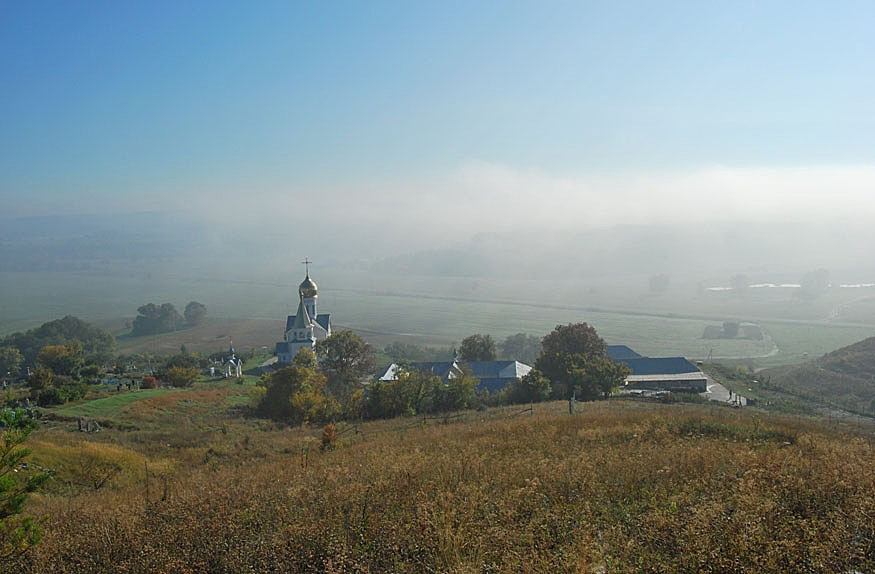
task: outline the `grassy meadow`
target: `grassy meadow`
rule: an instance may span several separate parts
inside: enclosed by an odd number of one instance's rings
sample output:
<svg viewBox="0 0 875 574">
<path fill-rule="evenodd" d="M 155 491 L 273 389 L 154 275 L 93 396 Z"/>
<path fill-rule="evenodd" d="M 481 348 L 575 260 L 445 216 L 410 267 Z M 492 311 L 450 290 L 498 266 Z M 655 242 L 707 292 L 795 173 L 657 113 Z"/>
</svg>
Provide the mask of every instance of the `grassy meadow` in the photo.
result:
<svg viewBox="0 0 875 574">
<path fill-rule="evenodd" d="M 577 414 L 569 416 L 565 402 L 471 412 L 442 419 L 407 418 L 339 426 L 336 449 L 320 451 L 321 428 L 288 428 L 247 416 L 244 405 L 252 382 L 199 383 L 192 389 L 141 394 L 123 406 L 100 398 L 94 408 L 109 424 L 101 433 L 77 433 L 74 421 L 54 416 L 31 438 L 32 462 L 55 471 L 47 488 L 31 499 L 27 511 L 42 518 L 44 541 L 8 567 L 15 572 L 670 572 L 818 572 L 867 571 L 875 567 L 875 443 L 872 428 L 805 418 L 788 418 L 719 406 L 667 405 L 617 400 L 580 404 Z"/>
</svg>

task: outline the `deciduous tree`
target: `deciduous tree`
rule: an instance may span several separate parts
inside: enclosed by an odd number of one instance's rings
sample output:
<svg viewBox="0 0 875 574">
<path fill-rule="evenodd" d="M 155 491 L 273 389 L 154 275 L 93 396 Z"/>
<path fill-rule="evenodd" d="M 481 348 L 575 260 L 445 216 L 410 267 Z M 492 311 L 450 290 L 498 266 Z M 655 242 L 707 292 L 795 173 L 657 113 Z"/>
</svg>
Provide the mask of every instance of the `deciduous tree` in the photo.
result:
<svg viewBox="0 0 875 574">
<path fill-rule="evenodd" d="M 8 377 L 13 378 L 17 377 L 20 371 L 24 358 L 18 348 L 10 346 L 0 347 L 0 378 L 5 379 Z"/>
<path fill-rule="evenodd" d="M 187 387 L 192 385 L 199 375 L 198 369 L 194 368 L 178 366 L 173 366 L 168 369 L 165 378 L 173 387 Z"/>
<path fill-rule="evenodd" d="M 24 332 L 13 333 L 0 341 L 0 347 L 14 347 L 18 349 L 24 358 L 23 364 L 31 367 L 35 366 L 38 352 L 47 345 L 63 345 L 77 342 L 81 344 L 84 354 L 108 353 L 115 348 L 115 339 L 109 332 L 94 326 L 73 316 L 65 316 L 64 318 L 47 322 L 37 328 Z"/>
<path fill-rule="evenodd" d="M 477 361 L 493 361 L 496 357 L 496 344 L 490 335 L 475 334 L 464 338 L 461 343 L 458 353 L 458 358 L 462 361 L 468 362 Z"/>
<path fill-rule="evenodd" d="M 73 377 L 78 377 L 79 371 L 83 365 L 82 350 L 82 345 L 77 341 L 64 345 L 50 345 L 42 348 L 37 355 L 37 365 L 50 369 L 55 375 L 63 375 Z"/>
<path fill-rule="evenodd" d="M 517 333 L 506 338 L 500 345 L 502 358 L 510 360 L 516 360 L 531 365 L 535 362 L 541 350 L 541 339 L 535 336 L 523 333 Z"/>
<path fill-rule="evenodd" d="M 576 324 L 559 325 L 542 340 L 542 352 L 535 364 L 536 368 L 551 381 L 553 398 L 568 398 L 573 393 L 582 400 L 594 399 L 600 396 L 606 396 L 622 382 L 628 372 L 627 367 L 614 363 L 606 354 L 607 345 L 593 327 L 584 322 Z"/>
<path fill-rule="evenodd" d="M 550 397 L 551 391 L 550 381 L 537 369 L 533 369 L 520 379 L 512 383 L 508 390 L 508 400 L 512 403 L 521 403 L 540 402 L 546 400 Z"/>
<path fill-rule="evenodd" d="M 544 354 L 561 353 L 575 353 L 587 356 L 604 356 L 607 349 L 606 344 L 593 327 L 583 322 L 558 326 L 542 340 L 541 346 Z M 549 377 L 548 372 L 543 373 Z"/>
<path fill-rule="evenodd" d="M 43 367 L 37 367 L 27 379 L 27 384 L 35 398 L 40 390 L 51 387 L 53 383 L 54 375 L 50 369 Z"/>
<path fill-rule="evenodd" d="M 192 326 L 199 325 L 205 319 L 207 312 L 206 306 L 196 301 L 191 301 L 186 306 L 184 310 L 184 316 L 187 323 Z"/>
<path fill-rule="evenodd" d="M 134 320 L 132 326 L 132 334 L 136 336 L 142 335 L 159 334 L 176 330 L 183 324 L 183 318 L 171 303 L 164 303 L 159 306 L 153 303 L 149 303 L 138 308 L 138 315 Z"/>
<path fill-rule="evenodd" d="M 265 391 L 259 402 L 258 409 L 263 415 L 292 424 L 330 422 L 340 411 L 339 405 L 333 398 L 325 396 L 326 377 L 310 368 L 295 366 L 289 366 L 273 373 L 263 381 Z"/>
<path fill-rule="evenodd" d="M 574 393 L 579 400 L 592 400 L 602 396 L 607 396 L 623 382 L 629 371 L 625 365 L 614 363 L 609 357 L 597 355 L 586 355 L 578 353 L 544 353 L 538 360 L 535 367 L 546 373 L 551 382 L 553 398 L 559 399 L 568 398 Z"/>
<path fill-rule="evenodd" d="M 304 367 L 315 371 L 318 367 L 317 359 L 315 354 L 311 348 L 302 347 L 292 359 L 292 365 L 296 367 Z"/>
<path fill-rule="evenodd" d="M 315 351 L 320 369 L 328 376 L 328 387 L 331 393 L 340 398 L 345 398 L 355 389 L 355 385 L 376 369 L 376 363 L 372 347 L 352 331 L 348 330 L 335 331 L 331 336 L 316 343 Z"/>
</svg>

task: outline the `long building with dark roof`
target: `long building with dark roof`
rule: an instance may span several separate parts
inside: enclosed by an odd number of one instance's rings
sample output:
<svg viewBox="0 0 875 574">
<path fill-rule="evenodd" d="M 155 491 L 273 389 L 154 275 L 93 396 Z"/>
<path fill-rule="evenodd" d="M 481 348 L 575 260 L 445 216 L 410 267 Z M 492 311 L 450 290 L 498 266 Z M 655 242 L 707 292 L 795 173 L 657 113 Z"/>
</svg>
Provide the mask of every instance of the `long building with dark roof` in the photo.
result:
<svg viewBox="0 0 875 574">
<path fill-rule="evenodd" d="M 608 354 L 615 362 L 627 365 L 631 372 L 625 383 L 625 388 L 631 390 L 659 390 L 697 392 L 707 392 L 707 377 L 697 366 L 684 357 L 644 357 L 623 345 L 608 346 Z"/>
<path fill-rule="evenodd" d="M 431 362 L 409 362 L 409 367 L 425 374 L 438 377 L 445 381 L 462 375 L 466 367 L 470 370 L 471 375 L 479 380 L 477 389 L 492 392 L 503 390 L 507 385 L 524 376 L 531 371 L 532 367 L 514 360 L 480 361 L 465 362 L 455 361 Z M 398 364 L 392 363 L 378 379 L 385 381 L 394 380 L 397 376 Z"/>
</svg>

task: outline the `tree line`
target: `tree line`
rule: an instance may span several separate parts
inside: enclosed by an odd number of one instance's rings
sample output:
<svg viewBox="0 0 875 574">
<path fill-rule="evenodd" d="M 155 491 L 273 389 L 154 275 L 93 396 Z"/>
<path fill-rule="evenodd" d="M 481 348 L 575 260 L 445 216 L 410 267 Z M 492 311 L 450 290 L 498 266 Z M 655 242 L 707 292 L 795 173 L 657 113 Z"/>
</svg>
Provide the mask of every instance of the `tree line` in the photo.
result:
<svg viewBox="0 0 875 574">
<path fill-rule="evenodd" d="M 526 364 L 533 364 L 540 353 L 541 341 L 539 337 L 525 333 L 518 333 L 507 337 L 502 342 L 497 342 L 488 334 L 475 334 L 464 338 L 458 348 L 432 348 L 409 343 L 395 342 L 388 345 L 383 349 L 383 353 L 394 362 L 405 361 L 423 362 L 450 361 L 456 358 L 466 362 L 481 361 L 490 361 L 498 359 L 517 360 Z"/>
<path fill-rule="evenodd" d="M 491 336 L 478 334 L 465 337 L 457 352 L 462 371 L 446 379 L 418 370 L 405 360 L 399 361 L 392 380 L 367 379 L 376 366 L 372 347 L 351 331 L 340 331 L 316 344 L 315 352 L 304 348 L 295 356 L 291 365 L 262 377 L 254 397 L 254 407 L 259 414 L 292 424 L 333 422 L 344 419 L 371 419 L 444 412 L 504 404 L 526 403 L 574 397 L 580 400 L 593 400 L 608 396 L 628 377 L 628 368 L 611 360 L 606 353 L 607 346 L 593 327 L 585 323 L 558 325 L 553 331 L 538 342 L 539 350 L 533 370 L 498 393 L 476 390 L 479 382 L 464 365 L 468 362 L 495 359 L 496 345 Z M 508 337 L 512 344 L 531 344 L 530 335 Z"/>
<path fill-rule="evenodd" d="M 179 313 L 173 304 L 165 303 L 158 305 L 150 302 L 137 308 L 138 316 L 132 321 L 131 335 L 136 336 L 161 334 L 199 325 L 206 319 L 207 310 L 206 306 L 196 301 L 191 301 L 186 305 L 183 314 Z"/>
<path fill-rule="evenodd" d="M 47 322 L 36 328 L 27 331 L 14 333 L 0 339 L 0 376 L 7 376 L 11 379 L 17 378 L 23 369 L 36 367 L 39 352 L 46 346 L 55 345 L 79 344 L 84 359 L 90 362 L 98 362 L 111 357 L 116 344 L 115 339 L 112 334 L 74 316 L 69 315 L 59 319 Z"/>
<path fill-rule="evenodd" d="M 89 383 L 99 382 L 103 365 L 111 359 L 115 344 L 115 338 L 106 331 L 73 316 L 67 316 L 61 319 L 50 321 L 37 328 L 12 334 L 0 340 L 0 376 L 3 380 L 14 381 L 29 371 L 27 383 L 31 390 L 31 398 L 41 405 L 58 404 L 84 397 Z"/>
</svg>

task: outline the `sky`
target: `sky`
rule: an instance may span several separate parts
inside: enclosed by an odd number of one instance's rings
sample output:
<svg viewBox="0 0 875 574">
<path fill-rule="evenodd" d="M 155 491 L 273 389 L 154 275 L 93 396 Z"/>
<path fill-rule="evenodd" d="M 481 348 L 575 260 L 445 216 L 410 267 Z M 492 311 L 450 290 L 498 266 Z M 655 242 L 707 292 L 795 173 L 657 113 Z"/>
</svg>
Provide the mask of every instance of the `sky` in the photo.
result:
<svg viewBox="0 0 875 574">
<path fill-rule="evenodd" d="M 424 225 L 446 208 L 460 230 L 483 225 L 506 231 L 524 225 L 600 225 L 671 220 L 688 216 L 691 205 L 715 219 L 807 221 L 826 217 L 871 220 L 875 215 L 875 2 L 313 2 L 0 2 L 0 217 L 147 210 L 188 210 L 214 218 L 270 225 L 317 215 L 320 221 Z"/>
</svg>

